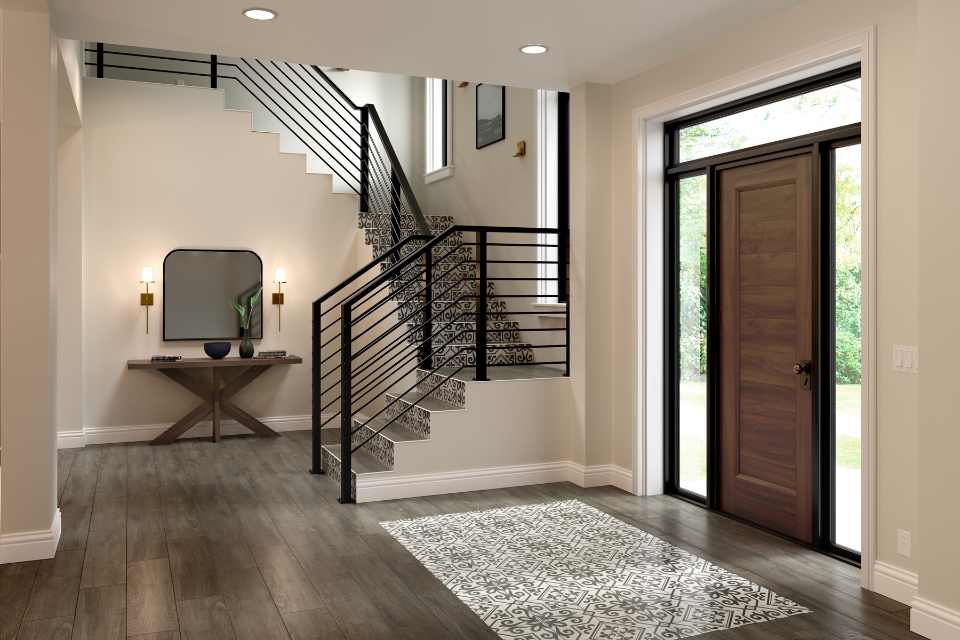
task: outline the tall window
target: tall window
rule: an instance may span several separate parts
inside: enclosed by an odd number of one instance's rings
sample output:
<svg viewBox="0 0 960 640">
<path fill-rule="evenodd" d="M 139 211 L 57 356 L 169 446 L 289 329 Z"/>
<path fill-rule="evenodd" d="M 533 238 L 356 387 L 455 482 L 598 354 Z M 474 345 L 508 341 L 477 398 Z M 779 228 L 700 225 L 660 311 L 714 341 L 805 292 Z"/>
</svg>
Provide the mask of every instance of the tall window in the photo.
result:
<svg viewBox="0 0 960 640">
<path fill-rule="evenodd" d="M 540 90 L 537 93 L 537 176 L 538 226 L 554 228 L 559 226 L 558 205 L 558 91 Z M 557 263 L 558 251 L 556 246 L 539 246 L 538 251 L 538 291 L 540 303 L 558 303 Z M 539 245 L 557 245 L 557 234 L 541 234 L 538 241 Z"/>
<path fill-rule="evenodd" d="M 425 82 L 426 126 L 426 156 L 425 173 L 429 174 L 444 168 L 448 165 L 447 151 L 448 147 L 447 140 L 447 80 L 435 78 L 427 78 Z"/>
</svg>

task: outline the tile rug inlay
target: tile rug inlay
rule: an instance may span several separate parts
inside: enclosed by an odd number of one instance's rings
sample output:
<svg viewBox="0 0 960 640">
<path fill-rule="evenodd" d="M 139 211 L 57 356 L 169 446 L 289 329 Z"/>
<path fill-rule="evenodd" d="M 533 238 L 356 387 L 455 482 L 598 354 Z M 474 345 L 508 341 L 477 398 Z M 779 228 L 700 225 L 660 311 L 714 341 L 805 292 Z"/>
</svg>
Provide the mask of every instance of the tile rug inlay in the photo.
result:
<svg viewBox="0 0 960 640">
<path fill-rule="evenodd" d="M 807 609 L 767 589 L 574 499 L 556 502 L 386 522 L 380 524 L 502 638 L 532 640 L 670 640 L 808 613 Z"/>
</svg>

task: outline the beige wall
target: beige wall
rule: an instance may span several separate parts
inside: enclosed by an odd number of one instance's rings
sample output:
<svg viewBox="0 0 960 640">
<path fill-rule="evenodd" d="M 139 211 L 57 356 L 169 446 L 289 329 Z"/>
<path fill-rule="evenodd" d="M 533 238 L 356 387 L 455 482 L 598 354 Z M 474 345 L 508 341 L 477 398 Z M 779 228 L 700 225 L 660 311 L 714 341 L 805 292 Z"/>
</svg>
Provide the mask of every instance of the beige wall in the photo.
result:
<svg viewBox="0 0 960 640">
<path fill-rule="evenodd" d="M 3 263 L 0 279 L 0 440 L 3 450 L 0 507 L 0 533 L 49 530 L 56 505 L 56 479 L 54 423 L 55 329 L 55 292 L 52 264 L 55 257 L 55 168 L 53 160 L 57 139 L 57 57 L 47 14 L 3 10 L 0 14 L 0 75 L 3 83 L 0 98 L 0 245 Z"/>
<path fill-rule="evenodd" d="M 250 114 L 223 111 L 221 94 L 209 89 L 87 78 L 84 87 L 83 340 L 85 427 L 101 428 L 169 423 L 186 413 L 195 403 L 191 396 L 157 374 L 126 371 L 125 360 L 165 353 L 200 355 L 200 342 L 162 343 L 162 261 L 174 248 L 249 248 L 263 258 L 265 286 L 270 290 L 275 266 L 285 267 L 288 280 L 281 333 L 277 334 L 276 311 L 265 295 L 263 349 L 283 348 L 306 359 L 303 365 L 271 370 L 238 397 L 239 403 L 258 417 L 305 416 L 310 413 L 310 317 L 312 301 L 355 270 L 358 259 L 356 244 L 356 197 L 330 193 L 330 177 L 304 174 L 304 156 L 278 153 L 276 135 L 250 132 Z M 153 266 L 157 279 L 150 335 L 145 334 L 143 309 L 138 305 L 139 275 L 143 265 Z"/>
<path fill-rule="evenodd" d="M 618 267 L 609 277 L 612 305 L 596 312 L 612 317 L 612 334 L 619 340 L 606 365 L 612 373 L 613 394 L 612 421 L 614 428 L 613 461 L 629 467 L 632 456 L 632 438 L 636 420 L 636 278 L 624 270 L 635 264 L 634 242 L 637 234 L 637 218 L 633 206 L 633 178 L 634 156 L 632 111 L 799 51 L 876 25 L 878 48 L 878 235 L 878 379 L 879 559 L 913 571 L 916 561 L 896 555 L 896 530 L 902 528 L 917 533 L 917 376 L 893 372 L 888 365 L 893 344 L 918 344 L 917 283 L 916 149 L 915 72 L 914 40 L 915 14 L 913 2 L 897 0 L 851 0 L 841 3 L 824 0 L 810 0 L 771 18 L 747 25 L 716 42 L 705 43 L 703 49 L 614 86 L 613 137 L 614 166 L 612 260 Z"/>
<path fill-rule="evenodd" d="M 461 224 L 537 226 L 536 90 L 506 87 L 506 109 L 505 140 L 477 150 L 475 137 L 476 83 L 471 83 L 466 87 L 458 87 L 459 81 L 450 82 L 452 146 L 448 160 L 454 167 L 454 176 L 423 185 L 424 149 L 424 81 L 418 78 L 415 82 L 414 98 L 417 102 L 413 112 L 417 128 L 412 140 L 413 158 L 416 174 L 410 178 L 417 187 L 418 198 L 425 213 L 436 215 L 451 215 Z M 514 158 L 516 143 L 522 140 L 528 144 L 526 157 Z"/>
<path fill-rule="evenodd" d="M 955 460 L 960 447 L 960 399 L 955 382 L 960 350 L 957 339 L 957 314 L 960 309 L 960 291 L 956 279 L 957 239 L 960 235 L 960 204 L 956 197 L 957 150 L 960 140 L 956 122 L 960 91 L 950 70 L 960 64 L 955 28 L 960 22 L 960 4 L 944 1 L 920 0 L 918 18 L 918 109 L 923 115 L 919 127 L 919 238 L 920 242 L 919 281 L 920 326 L 922 341 L 919 405 L 919 534 L 915 539 L 920 580 L 919 596 L 960 612 L 960 589 L 956 580 L 960 572 L 960 552 L 956 549 L 960 518 L 955 491 L 960 484 L 960 468 Z"/>
<path fill-rule="evenodd" d="M 572 449 L 575 461 L 586 465 L 607 464 L 613 461 L 611 446 L 613 432 L 611 363 L 614 338 L 612 332 L 613 321 L 608 311 L 612 306 L 611 287 L 595 285 L 614 281 L 612 254 L 609 249 L 613 242 L 611 129 L 612 91 L 610 86 L 591 84 L 575 88 L 571 94 L 570 152 L 571 156 L 570 179 L 571 256 L 570 260 L 571 314 L 571 384 L 574 406 L 571 424 L 574 439 Z M 622 466 L 629 468 L 632 461 L 628 458 Z"/>
</svg>

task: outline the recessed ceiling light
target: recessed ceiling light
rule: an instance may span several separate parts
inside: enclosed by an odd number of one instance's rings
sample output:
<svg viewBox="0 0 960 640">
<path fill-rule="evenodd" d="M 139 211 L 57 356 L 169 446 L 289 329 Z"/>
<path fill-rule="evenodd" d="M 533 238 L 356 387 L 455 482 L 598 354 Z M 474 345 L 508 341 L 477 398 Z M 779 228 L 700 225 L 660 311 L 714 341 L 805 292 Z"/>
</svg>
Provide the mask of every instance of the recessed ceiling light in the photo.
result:
<svg viewBox="0 0 960 640">
<path fill-rule="evenodd" d="M 273 11 L 268 9 L 255 7 L 247 9 L 243 12 L 245 16 L 253 20 L 262 21 L 267 21 L 272 20 L 276 17 L 276 13 Z"/>
<path fill-rule="evenodd" d="M 528 55 L 538 55 L 546 53 L 548 51 L 548 47 L 542 44 L 529 44 L 520 48 L 521 52 Z"/>
</svg>

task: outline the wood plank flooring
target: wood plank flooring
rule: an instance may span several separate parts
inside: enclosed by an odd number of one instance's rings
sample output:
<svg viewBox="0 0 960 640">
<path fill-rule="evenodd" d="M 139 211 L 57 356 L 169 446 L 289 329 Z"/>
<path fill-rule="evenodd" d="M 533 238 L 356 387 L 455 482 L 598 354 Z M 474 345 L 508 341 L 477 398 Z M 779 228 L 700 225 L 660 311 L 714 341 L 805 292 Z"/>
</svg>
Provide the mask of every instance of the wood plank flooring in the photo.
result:
<svg viewBox="0 0 960 640">
<path fill-rule="evenodd" d="M 670 497 L 638 498 L 612 488 L 581 489 L 569 484 L 554 484 L 348 506 L 336 504 L 337 486 L 326 477 L 309 475 L 309 432 L 295 432 L 276 439 L 233 437 L 216 444 L 195 439 L 157 448 L 142 443 L 59 451 L 59 484 L 63 526 L 61 546 L 53 560 L 0 566 L 0 639 L 110 639 L 127 637 L 156 640 L 233 638 L 353 640 L 370 639 L 496 638 L 495 634 L 377 524 L 383 520 L 576 498 L 812 608 L 814 613 L 712 634 L 711 639 L 880 640 L 919 638 L 909 632 L 905 606 L 859 588 L 859 573 L 852 567 Z"/>
</svg>

